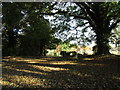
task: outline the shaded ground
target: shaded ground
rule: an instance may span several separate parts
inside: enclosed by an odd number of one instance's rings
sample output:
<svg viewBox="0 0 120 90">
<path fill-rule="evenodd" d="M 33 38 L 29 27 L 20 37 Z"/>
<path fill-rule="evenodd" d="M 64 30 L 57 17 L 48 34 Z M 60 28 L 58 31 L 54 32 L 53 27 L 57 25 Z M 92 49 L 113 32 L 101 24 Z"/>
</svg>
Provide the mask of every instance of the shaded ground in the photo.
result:
<svg viewBox="0 0 120 90">
<path fill-rule="evenodd" d="M 3 63 L 2 67 L 3 67 L 2 71 L 3 75 L 3 81 L 1 82 L 4 90 L 4 88 L 120 88 L 120 61 L 120 57 L 112 55 L 113 56 L 99 56 L 76 59 L 75 58 L 71 58 L 51 57 L 46 57 L 36 58 L 8 57 L 3 58 Z"/>
</svg>

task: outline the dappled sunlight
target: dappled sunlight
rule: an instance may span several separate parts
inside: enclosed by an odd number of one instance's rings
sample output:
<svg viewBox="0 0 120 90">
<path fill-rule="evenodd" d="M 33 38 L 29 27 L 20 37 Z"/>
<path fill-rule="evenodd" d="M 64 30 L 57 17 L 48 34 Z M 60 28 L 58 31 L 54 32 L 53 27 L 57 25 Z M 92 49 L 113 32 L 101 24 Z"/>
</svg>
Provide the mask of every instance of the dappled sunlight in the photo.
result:
<svg viewBox="0 0 120 90">
<path fill-rule="evenodd" d="M 83 58 L 83 60 L 94 60 L 94 58 Z"/>
<path fill-rule="evenodd" d="M 91 63 L 86 63 L 88 64 L 84 63 L 80 63 L 76 62 L 77 63 L 74 62 L 66 61 L 63 61 L 59 62 L 51 62 L 48 64 L 59 65 L 70 65 L 83 66 L 105 66 L 105 64 L 101 64 Z"/>
<path fill-rule="evenodd" d="M 62 65 L 74 65 L 79 64 L 72 61 L 58 61 L 56 62 L 50 62 L 49 64 Z"/>
<path fill-rule="evenodd" d="M 46 61 L 48 60 L 44 59 L 39 58 L 39 59 L 32 58 L 28 58 L 16 57 L 5 57 L 1 60 L 8 61 L 12 61 L 10 60 L 15 61 L 20 61 L 29 62 L 34 60 L 33 59 L 35 60 L 34 61 Z"/>
<path fill-rule="evenodd" d="M 68 70 L 70 69 L 62 68 L 53 67 L 43 66 L 31 65 L 28 65 L 34 68 L 39 69 L 45 71 L 63 71 Z"/>
<path fill-rule="evenodd" d="M 24 72 L 29 73 L 38 74 L 47 75 L 47 73 L 43 73 L 39 71 L 40 72 L 34 71 L 23 69 L 12 68 L 11 66 L 5 66 L 4 68 L 8 69 L 9 71 L 9 69 L 12 70 Z"/>
<path fill-rule="evenodd" d="M 16 60 L 16 61 L 29 63 L 35 63 L 46 62 L 48 60 L 36 59 L 32 60 L 34 59 L 26 59 L 24 60 Z"/>
<path fill-rule="evenodd" d="M 29 62 L 33 62 L 33 59 L 26 59 L 20 60 L 16 58 L 15 61 L 20 61 Z M 48 60 L 38 59 L 34 59 L 35 62 L 47 61 Z"/>
<path fill-rule="evenodd" d="M 41 61 L 46 61 L 48 60 L 40 59 L 34 59 L 35 62 L 36 61 L 43 62 Z M 29 61 L 33 61 L 34 60 L 31 60 Z"/>
<path fill-rule="evenodd" d="M 72 71 L 71 73 L 71 71 L 68 73 L 78 76 L 85 78 L 83 77 L 92 77 L 92 75 L 85 73 L 81 73 L 76 71 Z"/>
<path fill-rule="evenodd" d="M 113 76 L 113 80 L 114 79 L 120 80 L 120 77 L 116 76 Z"/>
<path fill-rule="evenodd" d="M 35 86 L 44 86 L 44 83 L 43 82 L 45 81 L 45 79 L 36 78 L 31 76 L 23 76 L 23 75 L 20 75 L 20 76 L 19 75 L 13 75 L 14 76 L 4 75 L 4 77 L 7 77 L 7 78 L 9 81 L 4 80 L 2 82 L 3 87 L 4 85 L 9 85 L 14 87 L 21 87 L 21 84 L 23 86 L 24 85 L 29 87 L 35 87 Z M 11 81 L 9 82 L 9 81 Z"/>
<path fill-rule="evenodd" d="M 105 83 L 109 83 L 110 84 L 113 79 L 114 80 L 113 82 L 117 85 L 116 81 L 120 80 L 119 74 L 117 73 L 116 68 L 114 68 L 110 65 L 114 65 L 118 63 L 117 62 L 115 59 L 116 63 L 114 64 L 109 64 L 109 62 L 111 63 L 114 61 L 108 62 L 106 59 L 105 59 L 107 62 L 103 61 L 103 59 L 99 58 L 99 60 L 92 60 L 88 60 L 88 58 L 85 60 L 81 59 L 67 58 L 62 58 L 54 57 L 48 58 L 44 57 L 46 58 L 28 58 L 24 58 L 20 60 L 18 59 L 6 59 L 1 63 L 3 63 L 2 68 L 3 66 L 3 78 L 2 76 L 3 81 L 0 81 L 1 84 L 6 87 L 28 87 L 32 88 L 37 87 L 41 88 L 67 87 L 82 87 L 86 86 L 90 87 L 94 87 L 94 86 L 99 84 L 99 82 L 101 86 L 104 85 L 108 85 Z M 98 81 L 102 80 L 101 81 L 101 82 Z M 109 60 L 111 60 L 110 58 Z"/>
<path fill-rule="evenodd" d="M 28 61 L 30 62 L 26 62 L 29 63 L 39 63 L 39 61 Z"/>
<path fill-rule="evenodd" d="M 52 57 L 45 57 L 47 58 L 43 57 L 45 58 L 39 58 L 43 60 L 44 60 L 48 61 L 46 60 L 51 60 L 56 59 L 54 57 L 50 58 Z"/>
<path fill-rule="evenodd" d="M 89 77 L 89 78 L 93 76 L 88 74 L 83 74 L 79 73 L 77 75 L 84 78 L 85 77 Z M 75 73 L 75 75 L 76 75 L 76 74 Z"/>
<path fill-rule="evenodd" d="M 3 86 L 11 86 L 15 87 L 13 86 L 18 87 L 18 85 L 14 83 L 8 82 L 10 81 L 4 81 L 6 80 L 2 81 L 4 80 L 0 81 L 0 84 Z"/>
<path fill-rule="evenodd" d="M 0 64 L 0 70 L 2 68 L 2 64 Z"/>
</svg>

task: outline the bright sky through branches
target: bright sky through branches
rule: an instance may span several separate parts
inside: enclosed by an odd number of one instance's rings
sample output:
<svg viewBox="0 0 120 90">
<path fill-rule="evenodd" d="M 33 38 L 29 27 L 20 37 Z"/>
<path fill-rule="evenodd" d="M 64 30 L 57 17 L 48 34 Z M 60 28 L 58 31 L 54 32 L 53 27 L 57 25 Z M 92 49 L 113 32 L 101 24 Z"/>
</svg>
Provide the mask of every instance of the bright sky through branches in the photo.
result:
<svg viewBox="0 0 120 90">
<path fill-rule="evenodd" d="M 75 34 L 76 33 L 76 30 L 70 30 L 70 32 L 68 32 L 66 31 L 64 32 L 65 34 L 69 35 L 66 37 L 66 39 L 71 36 L 71 33 L 74 33 Z M 53 22 L 51 22 L 54 19 L 56 18 L 54 16 L 48 16 L 46 17 L 46 16 L 44 16 L 45 17 L 45 19 L 49 19 L 50 23 L 53 23 Z M 72 23 L 69 24 L 73 27 L 76 26 L 76 21 L 75 20 L 72 20 Z M 87 29 L 88 32 L 85 33 L 85 36 L 89 36 L 90 32 L 91 32 L 90 28 Z M 63 38 L 63 36 L 56 36 L 56 38 L 58 38 L 61 39 L 63 42 L 65 38 Z M 95 44 L 95 41 L 92 41 L 92 43 L 88 46 L 92 47 L 97 44 Z M 69 42 L 73 44 L 73 43 L 78 43 L 78 41 L 77 40 L 73 40 Z M 83 27 L 79 27 L 76 29 L 79 30 L 79 33 L 81 33 L 80 30 L 82 30 L 83 29 Z M 110 43 L 110 44 L 112 47 L 115 47 L 115 44 Z M 119 28 L 116 28 L 120 30 L 120 25 Z M 73 17 L 71 17 L 71 20 Z M 55 12 L 54 10 L 53 12 Z M 95 34 L 92 34 L 95 35 Z M 59 22 L 59 21 L 58 21 Z M 94 32 L 93 32 L 94 33 Z"/>
</svg>

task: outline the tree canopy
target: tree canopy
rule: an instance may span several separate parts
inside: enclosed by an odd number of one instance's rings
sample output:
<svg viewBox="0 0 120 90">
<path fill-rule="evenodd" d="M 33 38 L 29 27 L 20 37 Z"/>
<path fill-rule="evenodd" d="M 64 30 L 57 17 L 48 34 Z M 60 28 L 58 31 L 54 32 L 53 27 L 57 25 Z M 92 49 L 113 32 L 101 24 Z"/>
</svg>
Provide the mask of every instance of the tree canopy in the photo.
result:
<svg viewBox="0 0 120 90">
<path fill-rule="evenodd" d="M 88 41 L 90 42 L 94 40 L 98 46 L 98 50 L 96 54 L 109 54 L 109 47 L 110 37 L 117 26 L 117 25 L 120 21 L 120 15 L 119 17 L 120 11 L 120 3 L 118 2 L 38 2 L 31 3 L 33 2 L 26 3 L 18 2 L 14 2 L 12 3 L 2 3 L 3 5 L 3 22 L 2 22 L 4 27 L 3 30 L 3 53 L 7 55 L 11 53 L 12 54 L 10 55 L 15 54 L 16 50 L 27 55 L 36 55 L 41 54 L 42 56 L 45 51 L 46 46 L 51 43 L 54 38 L 54 34 L 57 37 L 62 37 L 60 36 L 64 35 L 64 40 L 72 40 L 77 39 L 78 42 L 83 45 Z M 52 18 L 49 24 L 48 20 L 44 18 L 49 16 L 53 16 L 53 20 Z M 32 53 L 29 53 L 23 52 L 27 50 Z M 73 33 L 74 30 L 77 33 Z"/>
<path fill-rule="evenodd" d="M 42 10 L 45 10 L 46 5 L 50 4 L 48 3 L 19 3 L 15 2 L 17 3 L 3 3 L 3 22 L 2 22 L 4 27 L 3 32 L 3 55 L 25 55 L 29 56 L 36 55 L 45 55 L 45 50 L 49 44 L 51 39 L 53 38 L 53 34 L 54 32 L 51 28 L 49 23 L 48 20 L 44 19 L 43 15 L 41 15 L 37 12 L 39 11 L 42 12 Z"/>
</svg>

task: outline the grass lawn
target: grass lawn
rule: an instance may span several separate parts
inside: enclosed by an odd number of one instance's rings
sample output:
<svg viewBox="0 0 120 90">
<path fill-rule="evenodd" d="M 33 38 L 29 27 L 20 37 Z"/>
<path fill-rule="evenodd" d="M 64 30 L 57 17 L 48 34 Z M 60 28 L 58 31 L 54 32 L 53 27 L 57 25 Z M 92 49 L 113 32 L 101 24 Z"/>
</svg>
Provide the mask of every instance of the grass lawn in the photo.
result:
<svg viewBox="0 0 120 90">
<path fill-rule="evenodd" d="M 112 56 L 103 56 L 85 57 L 78 59 L 72 58 L 52 57 L 41 57 L 37 58 L 31 57 L 4 57 L 2 61 L 2 79 L 1 83 L 3 87 L 3 90 L 6 88 L 119 88 L 120 90 L 120 56 L 110 55 Z"/>
</svg>

